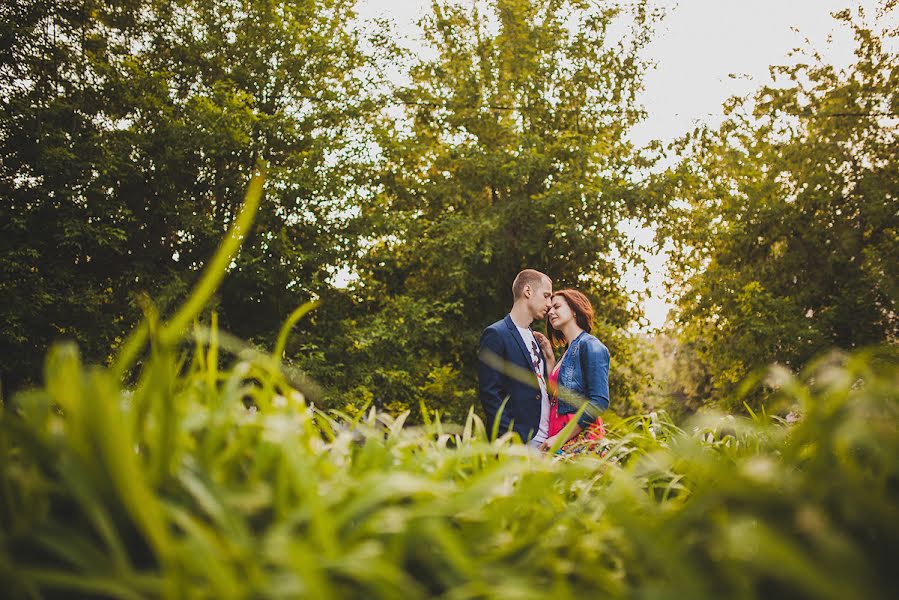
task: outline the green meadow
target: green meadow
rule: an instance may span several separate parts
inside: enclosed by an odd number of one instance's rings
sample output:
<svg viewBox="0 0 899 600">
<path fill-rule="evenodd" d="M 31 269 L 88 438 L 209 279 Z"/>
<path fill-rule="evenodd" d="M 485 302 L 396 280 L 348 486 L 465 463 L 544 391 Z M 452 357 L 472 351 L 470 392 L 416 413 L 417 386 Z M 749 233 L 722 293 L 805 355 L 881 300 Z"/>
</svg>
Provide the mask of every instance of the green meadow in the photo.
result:
<svg viewBox="0 0 899 600">
<path fill-rule="evenodd" d="M 393 415 L 372 408 L 349 415 L 316 407 L 305 394 L 316 394 L 314 385 L 280 361 L 280 351 L 306 305 L 283 327 L 275 353 L 264 353 L 218 330 L 214 314 L 207 325 L 197 319 L 238 248 L 262 193 L 258 177 L 251 186 L 243 212 L 187 302 L 166 322 L 151 311 L 110 367 L 83 364 L 75 344 L 57 344 L 46 357 L 43 385 L 13 396 L 0 419 L 0 574 L 9 598 L 672 598 L 891 598 L 899 579 L 893 560 L 899 553 L 899 363 L 893 350 L 822 356 L 797 376 L 780 367 L 764 374 L 774 405 L 790 412 L 788 419 L 757 413 L 739 417 L 708 411 L 677 426 L 664 412 L 608 420 L 602 452 L 563 459 L 530 451 L 509 435 L 496 437 L 471 410 L 463 423 L 445 422 L 437 412 L 415 427 L 405 423 L 408 413 Z"/>
</svg>

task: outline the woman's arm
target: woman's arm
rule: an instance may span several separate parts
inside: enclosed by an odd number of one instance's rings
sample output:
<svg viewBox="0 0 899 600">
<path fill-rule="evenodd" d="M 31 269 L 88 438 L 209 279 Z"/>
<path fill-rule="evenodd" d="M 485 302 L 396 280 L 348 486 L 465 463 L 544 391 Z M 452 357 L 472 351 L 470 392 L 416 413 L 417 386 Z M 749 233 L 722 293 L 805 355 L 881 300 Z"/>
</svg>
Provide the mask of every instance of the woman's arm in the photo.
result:
<svg viewBox="0 0 899 600">
<path fill-rule="evenodd" d="M 610 354 L 607 348 L 595 338 L 591 338 L 582 350 L 582 367 L 585 386 L 585 394 L 591 405 L 581 416 L 578 423 L 584 428 L 589 427 L 603 411 L 607 409 L 610 403 L 608 383 L 610 364 Z"/>
<path fill-rule="evenodd" d="M 548 338 L 541 333 L 534 331 L 533 334 L 541 350 L 546 362 L 548 372 L 552 371 L 555 365 L 556 361 L 552 346 Z"/>
<path fill-rule="evenodd" d="M 562 434 L 562 430 L 559 433 L 546 439 L 540 446 L 540 450 L 547 451 L 553 446 Z M 574 438 L 582 432 L 584 428 L 578 423 L 574 427 L 571 433 L 563 443 Z"/>
</svg>

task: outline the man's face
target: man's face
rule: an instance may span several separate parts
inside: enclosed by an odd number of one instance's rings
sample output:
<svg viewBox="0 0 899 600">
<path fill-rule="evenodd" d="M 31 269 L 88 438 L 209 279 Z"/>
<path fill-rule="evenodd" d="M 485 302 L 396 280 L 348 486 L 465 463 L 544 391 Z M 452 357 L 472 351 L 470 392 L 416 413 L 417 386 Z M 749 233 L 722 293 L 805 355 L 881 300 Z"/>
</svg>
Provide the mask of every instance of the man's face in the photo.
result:
<svg viewBox="0 0 899 600">
<path fill-rule="evenodd" d="M 543 279 L 540 284 L 535 284 L 535 287 L 531 288 L 531 295 L 527 302 L 530 309 L 533 320 L 543 319 L 551 307 L 552 293 L 552 283 L 547 279 Z"/>
</svg>

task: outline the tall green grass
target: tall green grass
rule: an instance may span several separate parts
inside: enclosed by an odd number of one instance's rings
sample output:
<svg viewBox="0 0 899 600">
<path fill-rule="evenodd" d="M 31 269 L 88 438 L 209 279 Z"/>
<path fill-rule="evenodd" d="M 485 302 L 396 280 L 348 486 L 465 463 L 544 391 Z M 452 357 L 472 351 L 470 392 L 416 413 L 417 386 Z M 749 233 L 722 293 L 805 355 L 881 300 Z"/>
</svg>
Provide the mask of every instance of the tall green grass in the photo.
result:
<svg viewBox="0 0 899 600">
<path fill-rule="evenodd" d="M 661 413 L 622 420 L 610 415 L 602 452 L 569 459 L 538 455 L 507 436 L 493 439 L 473 412 L 462 425 L 433 420 L 422 427 L 404 427 L 404 417 L 368 411 L 352 416 L 318 410 L 307 399 L 314 389 L 278 361 L 290 328 L 306 306 L 287 322 L 272 355 L 250 351 L 209 324 L 203 328 L 194 322 L 218 280 L 210 271 L 183 310 L 165 324 L 151 314 L 110 368 L 82 365 L 76 348 L 63 343 L 48 354 L 43 387 L 18 394 L 0 416 L 0 571 L 4 598 L 566 598 L 892 598 L 899 582 L 894 563 L 899 553 L 899 369 L 893 351 L 826 356 L 797 377 L 775 369 L 767 382 L 779 388 L 778 402 L 800 415 L 795 424 L 764 414 L 746 418 L 707 414 L 679 428 Z M 223 272 L 247 227 L 241 218 L 213 264 Z M 246 206 L 251 214 L 262 190 L 255 183 Z M 126 387 L 121 376 L 137 363 L 137 376 Z"/>
</svg>

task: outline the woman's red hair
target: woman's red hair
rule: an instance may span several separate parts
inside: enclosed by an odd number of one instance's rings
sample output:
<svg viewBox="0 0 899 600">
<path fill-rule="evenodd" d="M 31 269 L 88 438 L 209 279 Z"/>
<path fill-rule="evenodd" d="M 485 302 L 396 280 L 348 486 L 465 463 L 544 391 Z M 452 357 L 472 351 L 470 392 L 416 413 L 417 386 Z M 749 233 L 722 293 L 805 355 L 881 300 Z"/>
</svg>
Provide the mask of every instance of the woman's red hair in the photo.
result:
<svg viewBox="0 0 899 600">
<path fill-rule="evenodd" d="M 587 297 L 582 293 L 573 289 L 566 289 L 558 291 L 553 294 L 553 299 L 559 296 L 563 298 L 571 309 L 574 314 L 575 320 L 580 328 L 589 333 L 591 332 L 594 324 L 594 311 L 591 303 Z M 547 319 L 546 327 L 549 339 L 554 346 L 561 346 L 565 344 L 565 338 L 562 332 L 553 328 Z"/>
</svg>

